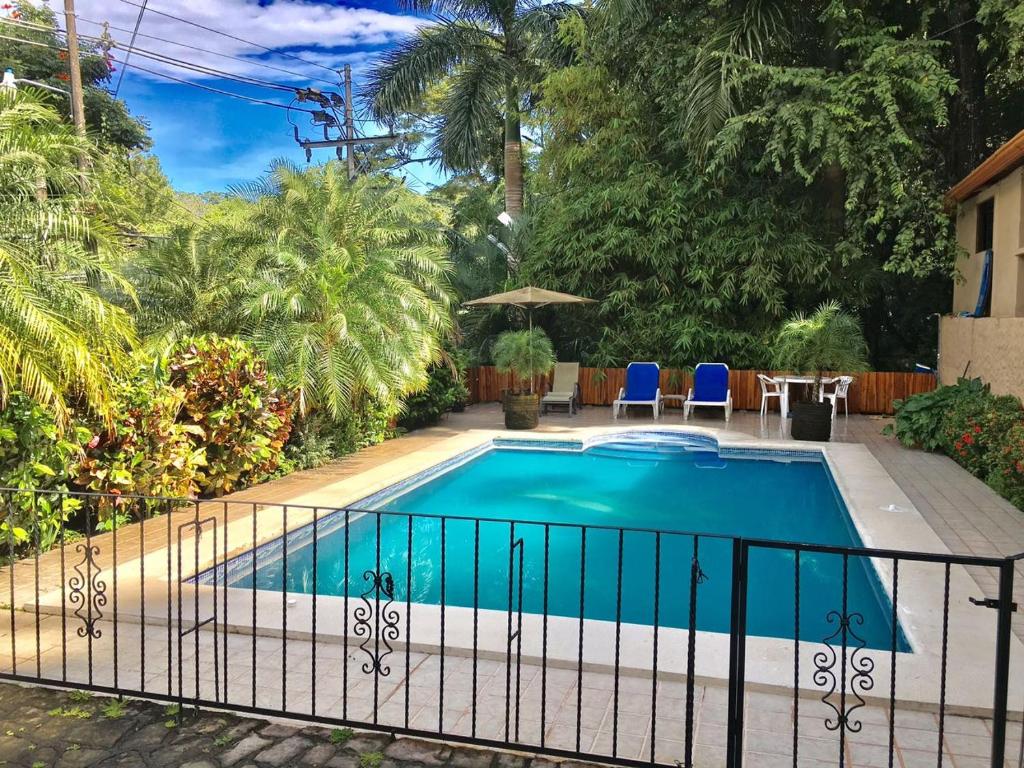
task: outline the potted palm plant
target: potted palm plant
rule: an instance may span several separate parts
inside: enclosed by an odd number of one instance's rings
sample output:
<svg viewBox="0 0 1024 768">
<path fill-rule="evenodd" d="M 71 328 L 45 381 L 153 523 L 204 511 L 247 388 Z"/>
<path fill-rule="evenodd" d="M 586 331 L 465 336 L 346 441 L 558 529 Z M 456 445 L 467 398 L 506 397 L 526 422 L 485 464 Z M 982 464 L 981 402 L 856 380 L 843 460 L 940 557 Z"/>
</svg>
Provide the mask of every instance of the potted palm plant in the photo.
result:
<svg viewBox="0 0 1024 768">
<path fill-rule="evenodd" d="M 531 383 L 536 376 L 549 374 L 556 362 L 552 345 L 545 333 L 539 329 L 504 332 L 496 341 L 493 350 L 494 363 L 499 372 L 513 374 L 513 388 L 506 397 L 505 408 L 505 426 L 509 429 L 531 429 L 536 427 L 539 421 L 540 395 L 531 391 Z"/>
<path fill-rule="evenodd" d="M 807 400 L 793 404 L 791 410 L 793 417 L 791 433 L 794 439 L 824 441 L 830 440 L 832 421 L 832 405 L 827 402 L 820 402 L 825 371 L 855 372 L 867 369 L 868 348 L 858 319 L 843 310 L 837 301 L 823 303 L 810 317 L 798 314 L 784 324 L 777 336 L 775 355 L 777 368 L 815 377 Z"/>
</svg>

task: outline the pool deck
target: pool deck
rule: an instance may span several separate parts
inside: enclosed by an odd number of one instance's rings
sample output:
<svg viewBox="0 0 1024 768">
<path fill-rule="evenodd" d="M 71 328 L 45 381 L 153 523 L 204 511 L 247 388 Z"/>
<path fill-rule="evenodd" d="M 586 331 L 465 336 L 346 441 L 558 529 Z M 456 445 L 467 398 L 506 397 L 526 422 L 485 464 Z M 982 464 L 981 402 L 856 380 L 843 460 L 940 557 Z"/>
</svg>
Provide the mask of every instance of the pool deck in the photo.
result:
<svg viewBox="0 0 1024 768">
<path fill-rule="evenodd" d="M 838 419 L 831 454 L 859 460 L 836 475 L 840 485 L 867 469 L 860 481 L 882 494 L 865 500 L 865 515 L 887 502 L 916 509 L 921 517 L 902 533 L 910 539 L 866 541 L 871 544 L 1001 557 L 1024 549 L 1024 516 L 946 457 L 906 450 L 879 433 L 886 420 L 853 416 Z M 442 424 L 365 450 L 327 466 L 285 477 L 201 506 L 202 513 L 223 518 L 235 551 L 249 548 L 254 513 L 261 516 L 259 541 L 267 540 L 310 519 L 306 506 L 326 510 L 345 505 L 489 439 L 503 428 L 499 407 L 482 404 L 448 416 Z M 167 606 L 160 575 L 168 554 L 168 531 L 194 518 L 194 509 L 168 514 L 167 519 L 118 529 L 118 551 L 139 553 L 131 564 L 99 560 L 101 566 L 123 574 L 120 586 L 121 626 L 89 644 L 76 638 L 57 615 L 44 615 L 37 626 L 32 613 L 14 616 L 18 670 L 62 675 L 62 647 L 72 655 L 69 679 L 81 679 L 85 651 L 92 652 L 95 679 L 111 683 L 116 673 L 144 691 L 176 690 L 178 674 L 165 663 L 177 654 L 166 627 L 152 626 L 155 606 L 145 627 L 131 620 L 132 605 Z M 247 704 L 250 693 L 272 709 L 286 696 L 294 713 L 296 697 L 312 707 L 309 641 L 258 637 L 257 687 L 248 664 L 250 637 L 230 634 L 228 644 L 231 699 Z M 555 669 L 544 732 L 549 745 L 573 748 L 577 718 L 584 720 L 582 749 L 608 750 L 610 735 L 609 677 L 598 665 L 586 672 L 583 713 L 576 708 L 576 675 Z M 658 684 L 666 703 L 655 719 L 649 708 L 651 683 L 638 662 L 630 686 L 634 712 L 619 740 L 619 752 L 646 759 L 651 751 L 652 726 L 657 725 L 656 760 L 677 760 L 682 745 L 663 734 L 678 730 L 679 678 L 671 676 Z M 783 764 L 792 747 L 793 698 L 755 689 L 748 694 L 747 749 L 754 765 Z M 14 577 L 14 604 L 55 607 L 52 591 L 66 578 L 71 562 L 82 559 L 68 544 L 63 560 L 59 549 L 0 573 L 0 585 Z M 669 428 L 687 426 L 710 430 L 722 443 L 756 446 L 793 444 L 775 413 L 763 421 L 755 414 L 737 411 L 727 426 L 720 417 L 684 420 L 672 409 L 656 424 Z M 934 764 L 937 723 L 934 713 L 898 709 L 896 740 L 902 766 Z M 698 687 L 697 745 L 708 764 L 719 764 L 724 746 L 724 687 L 704 679 Z M 943 751 L 958 768 L 983 764 L 990 724 L 982 717 L 950 717 L 945 724 Z M 651 427 L 655 422 L 647 416 L 612 420 L 609 408 L 586 408 L 574 418 L 555 413 L 541 419 L 540 437 L 598 434 L 612 427 Z M 410 672 L 412 720 L 436 728 L 437 657 L 427 649 L 414 650 Z M 318 676 L 336 680 L 341 668 L 350 668 L 358 717 L 372 717 L 373 707 L 356 647 L 343 662 L 339 637 L 322 637 L 318 644 L 322 661 Z M 864 732 L 850 735 L 846 748 L 847 765 L 886 765 L 878 733 L 886 719 L 885 704 L 874 701 L 863 708 Z M 818 700 L 801 705 L 801 765 L 835 765 L 834 734 L 822 728 L 820 716 L 807 714 Z M 445 727 L 451 732 L 464 732 L 471 726 L 469 705 L 464 657 L 447 665 Z M 500 737 L 504 716 L 504 664 L 494 658 L 481 662 L 488 698 L 478 729 Z M 524 659 L 523 739 L 535 743 L 539 737 L 538 667 Z M 376 712 L 381 721 L 400 724 L 405 715 L 404 674 L 398 673 L 383 686 Z M 953 647 L 971 643 L 971 631 L 986 639 L 995 613 L 955 602 L 959 619 L 952 631 L 965 631 Z M 954 594 L 996 595 L 996 581 L 987 569 L 973 568 L 954 573 Z M 335 685 L 315 692 L 319 715 L 338 716 L 346 702 Z M 209 690 L 213 671 L 208 649 L 197 654 L 185 644 L 181 660 L 190 666 L 200 657 L 201 689 Z M 10 625 L 0 632 L 0 669 L 11 670 Z M 771 662 L 772 648 L 751 638 L 750 658 Z M 138 563 L 146 561 L 147 583 L 161 586 L 139 595 Z M 1017 753 L 1019 726 L 1012 727 L 1007 753 Z M 638 636 L 630 651 L 643 657 L 646 643 Z M 665 647 L 682 642 L 685 632 L 674 630 Z M 1017 578 L 1016 600 L 1024 602 L 1024 578 Z M 275 505 L 294 505 L 286 523 Z M 934 669 L 922 673 L 921 685 L 934 683 Z M 92 539 L 105 552 L 110 535 Z M 186 667 L 186 696 L 191 690 L 191 667 Z M 700 657 L 711 659 L 721 655 L 709 647 Z M 1019 619 L 1013 627 L 1018 638 L 1024 636 Z M 284 655 L 288 657 L 287 672 L 279 670 Z M 880 664 L 876 680 L 888 679 Z M 269 602 L 260 615 L 274 613 Z M 289 619 L 292 631 L 303 624 Z M 212 639 L 200 632 L 203 646 Z M 774 663 L 791 666 L 788 657 Z"/>
</svg>

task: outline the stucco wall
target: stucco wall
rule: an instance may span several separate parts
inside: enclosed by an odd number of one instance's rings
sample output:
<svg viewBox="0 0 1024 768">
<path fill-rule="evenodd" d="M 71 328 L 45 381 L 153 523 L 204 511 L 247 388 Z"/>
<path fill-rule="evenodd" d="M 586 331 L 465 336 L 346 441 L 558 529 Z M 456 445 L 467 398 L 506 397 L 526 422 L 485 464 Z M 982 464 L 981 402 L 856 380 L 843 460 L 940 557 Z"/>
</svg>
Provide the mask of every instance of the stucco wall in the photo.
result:
<svg viewBox="0 0 1024 768">
<path fill-rule="evenodd" d="M 1024 228 L 1024 167 L 1017 169 L 960 205 L 956 223 L 958 243 L 969 255 L 959 259 L 957 265 L 962 277 L 954 286 L 953 312 L 974 312 L 977 303 L 984 253 L 975 253 L 978 204 L 994 198 L 993 233 L 993 268 L 991 317 L 1024 317 Z"/>
<path fill-rule="evenodd" d="M 968 377 L 979 377 L 991 385 L 995 394 L 1013 394 L 1024 400 L 1024 318 L 979 318 L 943 317 L 940 323 L 940 352 L 939 375 L 941 384 L 953 384 L 966 368 Z"/>
</svg>

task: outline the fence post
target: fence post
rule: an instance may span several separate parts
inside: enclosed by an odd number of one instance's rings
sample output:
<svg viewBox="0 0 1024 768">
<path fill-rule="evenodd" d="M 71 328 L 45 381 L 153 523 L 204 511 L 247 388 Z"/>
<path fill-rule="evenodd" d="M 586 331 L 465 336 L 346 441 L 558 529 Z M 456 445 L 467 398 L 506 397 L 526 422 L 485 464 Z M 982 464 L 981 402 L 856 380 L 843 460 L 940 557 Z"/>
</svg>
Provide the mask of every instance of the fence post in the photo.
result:
<svg viewBox="0 0 1024 768">
<path fill-rule="evenodd" d="M 1003 768 L 1004 764 L 1008 700 L 1008 694 L 1010 667 L 1010 650 L 1011 622 L 1013 610 L 1013 585 L 1015 566 L 1015 559 L 1006 559 L 1000 567 L 999 572 L 998 614 L 996 634 L 996 650 L 993 712 L 991 765 L 995 768 Z"/>
<path fill-rule="evenodd" d="M 727 741 L 727 768 L 741 768 L 742 762 L 746 632 L 746 617 L 748 550 L 746 542 L 737 537 L 733 542 L 732 592 L 730 630 L 730 651 Z"/>
</svg>

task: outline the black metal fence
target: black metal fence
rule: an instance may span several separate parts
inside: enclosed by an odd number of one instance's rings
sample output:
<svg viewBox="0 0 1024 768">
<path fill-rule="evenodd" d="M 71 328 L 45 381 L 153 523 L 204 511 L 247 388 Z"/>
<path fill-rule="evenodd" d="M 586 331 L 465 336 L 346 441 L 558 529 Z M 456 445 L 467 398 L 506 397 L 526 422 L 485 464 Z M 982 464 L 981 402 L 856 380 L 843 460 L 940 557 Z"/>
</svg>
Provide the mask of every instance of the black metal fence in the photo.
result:
<svg viewBox="0 0 1024 768">
<path fill-rule="evenodd" d="M 7 490 L 1 490 L 6 592 L 0 678 L 165 700 L 186 707 L 213 707 L 632 766 L 803 764 L 872 765 L 1020 764 L 1020 727 L 1010 715 L 1014 558 L 1007 559 L 741 539 L 667 531 L 299 506 Z M 996 575 L 998 595 L 979 600 L 969 569 Z"/>
</svg>

